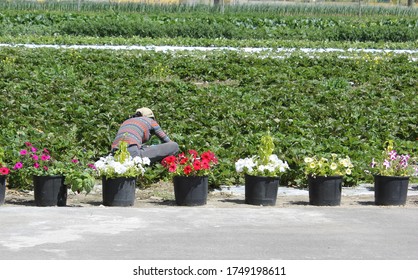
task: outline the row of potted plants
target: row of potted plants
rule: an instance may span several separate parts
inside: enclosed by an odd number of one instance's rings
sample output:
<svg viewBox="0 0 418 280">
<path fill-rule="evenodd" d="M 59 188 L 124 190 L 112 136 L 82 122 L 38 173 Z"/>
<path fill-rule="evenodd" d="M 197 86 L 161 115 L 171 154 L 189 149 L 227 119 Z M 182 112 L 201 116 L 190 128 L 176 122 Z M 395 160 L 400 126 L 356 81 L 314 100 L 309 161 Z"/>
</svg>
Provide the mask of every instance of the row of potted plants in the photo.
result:
<svg viewBox="0 0 418 280">
<path fill-rule="evenodd" d="M 39 149 L 27 141 L 24 148 L 19 151 L 19 159 L 10 170 L 3 161 L 4 153 L 0 148 L 0 205 L 4 203 L 5 195 L 5 184 L 6 176 L 11 172 L 23 172 L 27 175 L 31 175 L 33 179 L 35 202 L 37 206 L 66 206 L 67 188 L 70 187 L 75 193 L 84 191 L 88 194 L 94 186 L 96 178 L 102 178 L 103 194 L 103 204 L 107 206 L 133 206 L 135 198 L 136 180 L 145 174 L 147 168 L 150 164 L 150 159 L 137 157 L 132 158 L 127 150 L 127 144 L 122 142 L 118 151 L 113 155 L 101 158 L 93 164 L 86 164 L 75 157 L 68 162 L 57 161 L 53 158 L 48 149 Z M 237 160 L 235 166 L 237 172 L 245 174 L 245 202 L 254 205 L 275 205 L 280 178 L 284 173 L 290 170 L 289 165 L 273 153 L 274 147 L 273 139 L 269 133 L 261 138 L 258 154 L 245 158 Z M 206 204 L 208 189 L 208 176 L 218 163 L 216 155 L 209 150 L 199 154 L 195 149 L 163 158 L 161 164 L 172 177 L 176 202 L 179 205 L 201 205 Z M 393 142 L 388 141 L 381 157 L 373 160 L 368 171 L 374 175 L 375 181 L 375 204 L 380 205 L 404 205 L 406 201 L 409 177 L 418 174 L 418 168 L 410 163 L 411 157 L 407 155 L 398 154 L 394 148 Z M 348 156 L 341 157 L 335 154 L 328 156 L 313 156 L 304 158 L 304 169 L 308 179 L 309 193 L 309 200 L 311 205 L 339 205 L 341 198 L 341 189 L 344 176 L 350 176 L 354 166 Z"/>
</svg>

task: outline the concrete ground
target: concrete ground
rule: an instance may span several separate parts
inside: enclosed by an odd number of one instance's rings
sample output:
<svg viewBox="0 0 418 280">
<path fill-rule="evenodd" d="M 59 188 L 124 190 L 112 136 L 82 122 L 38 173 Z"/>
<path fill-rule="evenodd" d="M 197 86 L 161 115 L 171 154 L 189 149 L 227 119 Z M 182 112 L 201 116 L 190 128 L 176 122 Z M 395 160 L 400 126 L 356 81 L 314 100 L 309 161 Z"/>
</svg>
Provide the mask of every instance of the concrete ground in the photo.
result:
<svg viewBox="0 0 418 280">
<path fill-rule="evenodd" d="M 49 260 L 53 259 L 68 260 L 106 260 L 110 259 L 127 260 L 197 260 L 206 259 L 211 260 L 230 259 L 249 260 L 272 259 L 295 260 L 364 260 L 418 260 L 418 208 L 392 207 L 367 207 L 363 208 L 319 207 L 276 208 L 272 207 L 230 208 L 189 207 L 139 208 L 105 207 L 40 207 L 15 206 L 11 207 L 0 207 L 0 260 Z"/>
</svg>

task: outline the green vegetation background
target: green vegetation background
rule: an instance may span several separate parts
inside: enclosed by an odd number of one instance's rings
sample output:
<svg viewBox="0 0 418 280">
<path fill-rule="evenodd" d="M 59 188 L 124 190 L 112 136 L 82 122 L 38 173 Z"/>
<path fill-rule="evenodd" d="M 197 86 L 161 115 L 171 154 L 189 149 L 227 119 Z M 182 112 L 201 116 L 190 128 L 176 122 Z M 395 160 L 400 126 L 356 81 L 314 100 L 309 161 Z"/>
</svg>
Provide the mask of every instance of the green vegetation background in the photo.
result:
<svg viewBox="0 0 418 280">
<path fill-rule="evenodd" d="M 360 53 L 353 58 L 342 58 L 334 53 L 317 54 L 313 57 L 298 51 L 286 56 L 270 52 L 255 54 L 232 51 L 189 52 L 119 51 L 105 50 L 1 47 L 0 52 L 0 108 L 2 112 L 0 144 L 6 148 L 11 162 L 24 142 L 31 141 L 62 155 L 86 153 L 92 161 L 109 152 L 109 147 L 120 123 L 140 106 L 147 106 L 153 109 L 161 126 L 182 149 L 213 150 L 222 162 L 211 178 L 212 185 L 240 183 L 243 179 L 233 170 L 236 159 L 256 153 L 260 137 L 269 130 L 275 138 L 276 153 L 291 164 L 292 171 L 281 180 L 283 185 L 301 185 L 305 181 L 301 167 L 304 156 L 333 152 L 351 157 L 356 165 L 353 179 L 345 181 L 348 186 L 370 179 L 364 171 L 373 157 L 380 156 L 385 140 L 394 139 L 399 151 L 417 155 L 418 62 L 409 55 Z M 418 37 L 418 14 L 409 12 L 401 19 L 390 14 L 363 16 L 308 14 L 283 15 L 278 12 L 243 10 L 227 13 L 188 10 L 184 12 L 159 10 L 154 7 L 146 12 L 105 10 L 84 12 L 9 8 L 0 12 L 0 41 L 10 43 L 47 43 L 126 44 L 171 42 L 175 45 L 203 45 L 264 46 L 277 47 L 281 46 L 374 47 L 398 47 L 416 49 Z M 165 178 L 161 168 L 156 167 L 147 176 L 145 183 Z"/>
</svg>

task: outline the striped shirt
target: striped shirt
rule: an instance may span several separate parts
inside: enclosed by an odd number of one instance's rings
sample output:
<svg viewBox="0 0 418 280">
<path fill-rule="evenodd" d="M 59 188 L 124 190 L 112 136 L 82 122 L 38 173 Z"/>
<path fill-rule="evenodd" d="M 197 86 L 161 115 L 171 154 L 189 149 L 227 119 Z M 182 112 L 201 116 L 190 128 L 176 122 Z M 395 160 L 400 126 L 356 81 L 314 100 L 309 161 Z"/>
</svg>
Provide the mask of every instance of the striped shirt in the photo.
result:
<svg viewBox="0 0 418 280">
<path fill-rule="evenodd" d="M 112 149 L 118 147 L 120 141 L 128 142 L 128 145 L 138 145 L 140 148 L 144 142 L 145 144 L 151 137 L 154 133 L 163 143 L 170 142 L 170 138 L 164 132 L 156 121 L 150 118 L 146 117 L 135 117 L 127 120 L 122 123 L 112 144 Z"/>
</svg>

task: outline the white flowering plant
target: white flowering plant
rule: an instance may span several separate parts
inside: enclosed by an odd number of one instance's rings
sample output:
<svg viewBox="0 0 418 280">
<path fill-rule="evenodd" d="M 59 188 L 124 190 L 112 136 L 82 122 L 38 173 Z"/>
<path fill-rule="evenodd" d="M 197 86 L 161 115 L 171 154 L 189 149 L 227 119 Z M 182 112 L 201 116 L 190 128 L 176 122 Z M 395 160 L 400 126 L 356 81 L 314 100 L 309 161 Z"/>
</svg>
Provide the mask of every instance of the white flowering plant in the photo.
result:
<svg viewBox="0 0 418 280">
<path fill-rule="evenodd" d="M 128 178 L 143 176 L 145 172 L 145 166 L 150 164 L 150 159 L 146 157 L 142 158 L 138 156 L 132 158 L 127 150 L 127 142 L 121 142 L 119 149 L 114 155 L 109 155 L 105 157 L 101 157 L 94 165 L 96 170 L 99 177 L 105 177 L 106 179 L 115 178 L 119 178 L 123 177 Z"/>
<path fill-rule="evenodd" d="M 319 176 L 336 176 L 351 175 L 353 170 L 354 166 L 351 161 L 351 159 L 347 156 L 341 157 L 334 153 L 333 153 L 328 157 L 324 156 L 320 157 L 315 156 L 309 157 L 304 157 L 304 170 L 306 175 L 314 177 Z"/>
<path fill-rule="evenodd" d="M 253 156 L 241 159 L 235 162 L 235 167 L 237 172 L 255 176 L 276 177 L 284 173 L 290 169 L 288 163 L 278 158 L 277 154 L 272 154 L 274 147 L 273 138 L 269 134 L 262 137 L 258 155 Z"/>
</svg>

